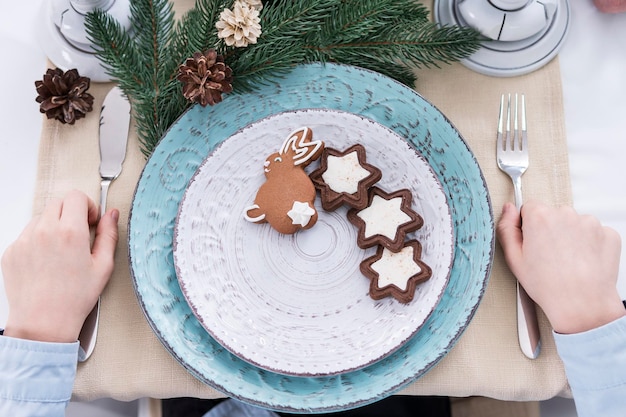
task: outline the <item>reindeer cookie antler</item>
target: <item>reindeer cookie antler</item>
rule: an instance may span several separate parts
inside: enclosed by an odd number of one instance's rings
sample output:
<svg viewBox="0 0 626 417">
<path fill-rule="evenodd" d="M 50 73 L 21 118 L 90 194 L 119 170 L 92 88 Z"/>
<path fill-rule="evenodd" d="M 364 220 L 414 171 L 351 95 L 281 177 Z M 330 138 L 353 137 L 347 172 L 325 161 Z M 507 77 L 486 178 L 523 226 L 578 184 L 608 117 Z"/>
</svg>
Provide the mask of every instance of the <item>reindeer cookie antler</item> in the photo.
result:
<svg viewBox="0 0 626 417">
<path fill-rule="evenodd" d="M 313 140 L 313 134 L 310 128 L 303 127 L 296 130 L 287 136 L 279 151 L 268 156 L 264 164 L 266 182 L 259 188 L 253 204 L 245 209 L 244 218 L 250 222 L 259 223 L 267 222 L 275 229 L 281 233 L 292 234 L 301 229 L 308 229 L 316 223 L 318 215 L 314 205 L 316 194 L 315 188 L 304 168 L 321 155 L 325 144 L 319 140 Z"/>
</svg>

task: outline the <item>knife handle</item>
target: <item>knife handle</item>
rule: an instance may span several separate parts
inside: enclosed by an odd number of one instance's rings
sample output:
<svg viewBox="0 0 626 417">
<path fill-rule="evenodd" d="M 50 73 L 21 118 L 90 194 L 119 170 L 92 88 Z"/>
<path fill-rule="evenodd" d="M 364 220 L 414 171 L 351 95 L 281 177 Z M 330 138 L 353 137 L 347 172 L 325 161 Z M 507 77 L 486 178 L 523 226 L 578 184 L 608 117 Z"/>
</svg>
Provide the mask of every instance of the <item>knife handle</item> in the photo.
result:
<svg viewBox="0 0 626 417">
<path fill-rule="evenodd" d="M 107 179 L 103 178 L 101 181 L 101 185 L 100 206 L 100 217 L 102 218 L 104 215 L 106 211 L 106 206 L 107 198 L 109 187 L 112 181 L 112 179 Z"/>
<path fill-rule="evenodd" d="M 529 359 L 535 359 L 539 356 L 541 344 L 538 322 L 535 305 L 533 301 L 518 281 L 517 283 L 517 317 L 518 337 L 521 350 Z"/>
<path fill-rule="evenodd" d="M 100 307 L 100 298 L 99 296 L 97 303 L 87 317 L 79 334 L 79 351 L 78 362 L 84 362 L 90 357 L 94 350 L 97 337 Z"/>
<path fill-rule="evenodd" d="M 79 338 L 80 346 L 79 361 L 82 362 L 86 361 L 91 355 L 94 349 L 97 336 L 98 328 L 100 304 L 100 297 L 98 301 L 86 319 L 80 332 Z M 100 213 L 100 217 L 104 216 L 106 209 L 106 205 L 109 187 L 113 179 L 103 178 L 101 182 Z"/>
</svg>

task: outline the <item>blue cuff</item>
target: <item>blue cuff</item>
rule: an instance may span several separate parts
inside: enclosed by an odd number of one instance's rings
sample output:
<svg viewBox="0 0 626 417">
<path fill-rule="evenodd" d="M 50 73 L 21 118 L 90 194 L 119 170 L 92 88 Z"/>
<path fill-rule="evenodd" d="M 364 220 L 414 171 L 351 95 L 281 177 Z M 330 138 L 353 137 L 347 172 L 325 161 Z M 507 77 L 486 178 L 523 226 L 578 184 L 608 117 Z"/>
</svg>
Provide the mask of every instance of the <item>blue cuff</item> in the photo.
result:
<svg viewBox="0 0 626 417">
<path fill-rule="evenodd" d="M 55 343 L 34 341 L 2 336 L 0 340 L 0 399 L 2 403 L 16 402 L 31 403 L 66 403 L 70 400 L 77 367 L 78 342 L 70 343 Z"/>
<path fill-rule="evenodd" d="M 565 364 L 570 384 L 573 388 L 592 390 L 626 384 L 626 316 L 605 325 L 585 332 L 567 335 L 555 333 L 554 335 L 558 351 Z"/>
<path fill-rule="evenodd" d="M 610 417 L 617 416 L 623 416 L 626 409 L 626 316 L 600 327 L 577 334 L 564 335 L 555 333 L 554 336 L 559 354 L 563 361 L 568 379 L 576 404 L 579 417 L 596 416 Z"/>
</svg>

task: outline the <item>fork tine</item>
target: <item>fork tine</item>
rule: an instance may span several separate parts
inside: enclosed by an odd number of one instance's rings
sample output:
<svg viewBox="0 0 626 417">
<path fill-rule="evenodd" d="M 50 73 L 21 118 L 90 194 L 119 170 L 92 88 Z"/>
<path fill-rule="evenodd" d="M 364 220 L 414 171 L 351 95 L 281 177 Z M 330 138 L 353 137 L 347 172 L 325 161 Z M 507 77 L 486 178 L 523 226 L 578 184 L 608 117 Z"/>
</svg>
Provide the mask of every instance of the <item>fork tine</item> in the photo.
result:
<svg viewBox="0 0 626 417">
<path fill-rule="evenodd" d="M 498 126 L 498 133 L 502 134 L 503 132 L 503 123 L 504 103 L 504 99 L 505 95 L 503 94 L 502 93 L 501 98 L 499 111 Z"/>
<path fill-rule="evenodd" d="M 508 143 L 513 141 L 511 141 L 511 93 L 509 93 L 509 96 L 506 105 L 506 134 L 504 137 L 504 150 L 506 151 L 509 146 L 512 146 Z"/>
<path fill-rule="evenodd" d="M 527 140 L 527 134 L 526 113 L 525 96 L 526 95 L 522 94 L 521 99 L 521 106 L 522 104 L 521 113 L 522 134 L 521 132 L 522 139 L 522 143 L 521 146 L 522 150 L 526 150 L 528 145 Z"/>
<path fill-rule="evenodd" d="M 504 105 L 504 101 L 505 95 L 503 94 L 502 93 L 501 98 L 499 112 L 498 124 L 497 135 L 497 151 L 504 150 L 503 135 L 503 127 Z"/>
<path fill-rule="evenodd" d="M 518 125 L 518 95 L 516 92 L 515 96 L 514 111 L 514 116 L 513 122 L 514 126 L 511 150 L 521 150 L 521 144 Z"/>
</svg>

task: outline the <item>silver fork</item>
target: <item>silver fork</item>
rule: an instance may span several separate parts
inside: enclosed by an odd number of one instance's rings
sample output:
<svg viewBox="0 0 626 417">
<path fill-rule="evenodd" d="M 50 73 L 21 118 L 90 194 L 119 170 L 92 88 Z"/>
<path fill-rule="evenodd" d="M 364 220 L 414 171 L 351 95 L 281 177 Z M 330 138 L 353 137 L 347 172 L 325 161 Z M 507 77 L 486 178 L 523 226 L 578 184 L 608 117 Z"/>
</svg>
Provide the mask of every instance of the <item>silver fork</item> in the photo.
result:
<svg viewBox="0 0 626 417">
<path fill-rule="evenodd" d="M 508 94 L 506 109 L 506 131 L 503 131 L 505 116 L 504 118 L 505 96 L 504 93 L 501 97 L 498 123 L 497 140 L 497 150 L 496 154 L 498 167 L 510 177 L 513 183 L 516 207 L 520 210 L 523 203 L 522 196 L 522 176 L 529 166 L 529 159 L 527 135 L 525 95 L 521 94 L 521 133 L 518 124 L 518 94 L 515 94 L 513 114 L 511 116 L 511 94 Z M 535 307 L 533 302 L 518 281 L 517 283 L 517 316 L 518 338 L 522 352 L 529 358 L 534 359 L 538 357 L 541 345 L 539 329 Z M 511 131 L 511 123 L 513 119 L 513 131 Z"/>
</svg>

